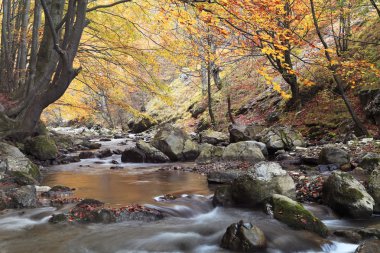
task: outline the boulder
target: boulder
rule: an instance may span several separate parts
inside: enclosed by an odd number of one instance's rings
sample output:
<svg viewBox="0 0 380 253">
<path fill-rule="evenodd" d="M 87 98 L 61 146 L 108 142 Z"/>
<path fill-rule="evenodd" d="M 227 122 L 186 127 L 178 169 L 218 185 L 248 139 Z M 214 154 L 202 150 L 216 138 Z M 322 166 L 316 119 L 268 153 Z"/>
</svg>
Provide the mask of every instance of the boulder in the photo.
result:
<svg viewBox="0 0 380 253">
<path fill-rule="evenodd" d="M 104 158 L 112 156 L 113 154 L 109 148 L 101 150 L 100 150 L 97 155 L 98 158 Z"/>
<path fill-rule="evenodd" d="M 85 159 L 94 158 L 95 156 L 94 152 L 90 151 L 83 151 L 79 153 L 79 158 L 81 159 Z"/>
<path fill-rule="evenodd" d="M 159 150 L 154 147 L 151 145 L 143 141 L 138 141 L 136 145 L 136 147 L 145 153 L 145 162 L 152 163 L 162 163 L 169 162 L 170 160 L 168 156 L 167 156 Z"/>
<path fill-rule="evenodd" d="M 380 91 L 379 89 L 372 91 L 373 97 L 373 98 L 365 107 L 365 111 L 368 117 L 378 126 L 380 126 Z"/>
<path fill-rule="evenodd" d="M 296 195 L 295 188 L 295 184 L 293 180 L 279 164 L 274 162 L 262 162 L 257 164 L 252 168 L 249 169 L 247 174 L 240 176 L 232 182 L 232 196 L 233 200 L 236 204 L 249 207 L 253 207 L 264 204 L 273 194 L 280 194 L 294 199 Z"/>
<path fill-rule="evenodd" d="M 378 253 L 380 248 L 380 240 L 378 239 L 369 239 L 371 240 L 367 240 L 360 244 L 358 248 L 356 249 L 355 253 Z"/>
<path fill-rule="evenodd" d="M 380 213 L 380 169 L 377 169 L 373 170 L 369 178 L 368 183 L 368 192 L 373 198 L 375 202 L 374 208 L 374 212 L 376 213 Z"/>
<path fill-rule="evenodd" d="M 266 160 L 265 159 L 265 158 L 262 151 L 262 147 L 256 142 L 252 141 L 245 141 L 243 142 L 233 143 L 229 145 L 224 149 L 222 157 L 224 161 L 247 161 L 255 163 Z"/>
<path fill-rule="evenodd" d="M 275 151 L 283 149 L 287 150 L 291 149 L 295 147 L 301 147 L 305 146 L 305 142 L 302 136 L 299 132 L 295 130 L 290 127 L 277 126 L 265 130 L 264 132 L 263 130 L 261 141 L 265 143 L 269 151 Z"/>
<path fill-rule="evenodd" d="M 245 125 L 244 125 L 233 124 L 229 126 L 230 140 L 230 142 L 238 142 L 243 141 L 254 140 L 259 141 L 261 137 L 261 134 L 266 127 L 267 126 L 257 124 Z"/>
<path fill-rule="evenodd" d="M 222 156 L 225 148 L 223 147 L 210 145 L 212 144 L 204 144 L 200 145 L 200 155 L 197 157 L 196 162 L 198 164 L 207 164 L 220 161 L 222 160 Z"/>
<path fill-rule="evenodd" d="M 371 216 L 373 212 L 373 207 L 375 203 L 373 199 L 366 191 L 363 185 L 353 177 L 353 176 L 346 172 L 334 171 L 324 183 L 323 188 L 323 199 L 324 203 L 331 207 L 335 211 L 339 214 L 343 216 L 348 216 L 354 218 L 367 218 Z"/>
<path fill-rule="evenodd" d="M 160 129 L 154 137 L 152 141 L 152 145 L 159 150 L 169 157 L 173 161 L 185 161 L 194 160 L 198 157 L 199 153 L 199 148 L 197 143 L 193 142 L 187 134 L 180 129 L 167 125 Z"/>
<path fill-rule="evenodd" d="M 215 131 L 208 129 L 210 130 L 206 130 L 200 133 L 200 142 L 202 143 L 206 143 L 210 144 L 215 145 L 223 143 L 228 143 L 229 139 L 229 136 L 226 134 L 221 132 Z"/>
<path fill-rule="evenodd" d="M 267 241 L 265 236 L 262 230 L 256 226 L 254 226 L 250 223 L 244 223 L 243 221 L 239 221 L 239 223 L 235 223 L 229 226 L 223 236 L 221 243 L 221 247 L 227 249 L 234 251 L 241 252 L 254 252 L 259 251 L 265 249 L 267 245 Z"/>
<path fill-rule="evenodd" d="M 58 154 L 58 150 L 54 140 L 49 137 L 45 135 L 40 135 L 27 140 L 24 148 L 26 152 L 27 153 L 33 156 L 39 160 L 49 160 L 57 158 Z"/>
<path fill-rule="evenodd" d="M 224 206 L 226 207 L 235 205 L 232 199 L 231 189 L 231 185 L 224 185 L 216 188 L 213 198 L 212 202 L 214 206 Z"/>
<path fill-rule="evenodd" d="M 80 145 L 87 148 L 92 150 L 93 149 L 99 149 L 102 145 L 99 143 L 89 141 L 85 141 L 80 144 Z"/>
<path fill-rule="evenodd" d="M 144 163 L 146 158 L 145 153 L 141 150 L 136 147 L 132 147 L 134 148 L 129 148 L 122 152 L 121 161 L 125 163 L 129 162 L 130 163 Z"/>
<path fill-rule="evenodd" d="M 0 142 L 0 175 L 6 173 L 15 172 L 19 171 L 27 174 L 34 178 L 34 179 L 39 180 L 41 176 L 38 166 L 31 162 L 18 148 L 3 142 Z"/>
<path fill-rule="evenodd" d="M 358 166 L 370 172 L 376 169 L 380 169 L 380 154 L 376 153 L 366 153 L 362 158 Z"/>
<path fill-rule="evenodd" d="M 207 173 L 207 181 L 210 183 L 229 184 L 233 182 L 236 178 L 243 174 L 244 173 L 240 170 L 227 170 L 225 171 L 211 171 Z"/>
<path fill-rule="evenodd" d="M 37 207 L 37 194 L 35 186 L 29 185 L 27 186 L 23 186 L 19 188 L 13 188 L 6 191 L 6 195 L 9 200 L 7 207 L 10 208 L 33 208 Z"/>
<path fill-rule="evenodd" d="M 198 102 L 193 104 L 188 108 L 188 110 L 193 118 L 196 118 L 201 114 L 206 111 L 207 107 L 207 103 Z"/>
<path fill-rule="evenodd" d="M 319 163 L 324 165 L 329 164 L 336 164 L 340 166 L 351 163 L 350 162 L 350 158 L 349 153 L 344 150 L 331 145 L 328 145 L 322 149 L 319 155 Z"/>
<path fill-rule="evenodd" d="M 309 211 L 304 208 L 301 204 L 287 197 L 282 195 L 274 194 L 271 199 L 271 203 L 273 208 L 273 217 L 282 222 L 295 229 L 307 230 L 315 233 L 323 237 L 327 237 L 328 233 L 327 227 L 314 215 Z"/>
<path fill-rule="evenodd" d="M 128 126 L 131 132 L 135 133 L 139 133 L 143 132 L 147 130 L 156 124 L 156 122 L 155 122 L 150 119 L 146 117 L 138 117 L 140 118 L 132 119 L 128 122 Z"/>
</svg>

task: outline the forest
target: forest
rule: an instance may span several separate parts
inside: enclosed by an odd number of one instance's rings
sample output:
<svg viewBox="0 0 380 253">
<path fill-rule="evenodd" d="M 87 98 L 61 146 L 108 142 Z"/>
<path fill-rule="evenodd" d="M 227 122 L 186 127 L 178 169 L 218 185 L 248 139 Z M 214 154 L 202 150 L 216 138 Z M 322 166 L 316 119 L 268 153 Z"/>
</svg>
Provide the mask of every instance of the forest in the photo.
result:
<svg viewBox="0 0 380 253">
<path fill-rule="evenodd" d="M 97 252 L 301 252 L 374 253 L 380 249 L 380 1 L 372 0 L 1 0 L 0 9 L 0 252 Z"/>
</svg>

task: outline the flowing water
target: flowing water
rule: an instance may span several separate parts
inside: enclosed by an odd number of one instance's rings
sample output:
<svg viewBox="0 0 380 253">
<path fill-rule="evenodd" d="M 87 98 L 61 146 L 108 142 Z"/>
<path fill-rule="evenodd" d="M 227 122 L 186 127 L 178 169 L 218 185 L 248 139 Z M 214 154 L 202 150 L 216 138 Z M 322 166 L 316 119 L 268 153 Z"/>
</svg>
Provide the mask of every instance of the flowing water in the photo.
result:
<svg viewBox="0 0 380 253">
<path fill-rule="evenodd" d="M 76 189 L 74 195 L 78 197 L 94 198 L 105 202 L 107 206 L 117 207 L 134 203 L 139 203 L 162 210 L 166 217 L 162 220 L 148 223 L 133 221 L 128 221 L 116 224 L 101 224 L 79 225 L 62 224 L 54 225 L 48 223 L 49 217 L 54 213 L 58 212 L 55 208 L 49 207 L 26 210 L 10 210 L 0 216 L 0 253 L 50 252 L 65 253 L 90 252 L 103 253 L 115 252 L 119 253 L 130 252 L 226 252 L 218 246 L 222 236 L 228 226 L 242 219 L 253 223 L 263 230 L 268 240 L 268 248 L 265 252 L 277 253 L 284 252 L 326 252 L 347 253 L 354 252 L 357 245 L 337 241 L 334 237 L 331 244 L 315 235 L 304 231 L 295 231 L 266 215 L 261 211 L 231 208 L 213 208 L 211 202 L 212 191 L 209 187 L 204 176 L 198 174 L 176 171 L 159 171 L 160 166 L 149 164 L 122 164 L 125 168 L 121 170 L 110 170 L 112 160 L 120 160 L 120 155 L 104 159 L 91 159 L 83 160 L 79 163 L 51 167 L 46 175 L 43 184 L 51 186 L 58 185 L 66 185 Z M 357 222 L 338 220 L 329 209 L 315 205 L 309 205 L 308 208 L 321 218 L 331 228 L 343 228 L 358 227 L 379 222 L 378 219 Z M 162 201 L 160 196 L 170 194 L 181 197 L 170 201 Z M 114 149 L 117 141 L 105 144 Z"/>
</svg>

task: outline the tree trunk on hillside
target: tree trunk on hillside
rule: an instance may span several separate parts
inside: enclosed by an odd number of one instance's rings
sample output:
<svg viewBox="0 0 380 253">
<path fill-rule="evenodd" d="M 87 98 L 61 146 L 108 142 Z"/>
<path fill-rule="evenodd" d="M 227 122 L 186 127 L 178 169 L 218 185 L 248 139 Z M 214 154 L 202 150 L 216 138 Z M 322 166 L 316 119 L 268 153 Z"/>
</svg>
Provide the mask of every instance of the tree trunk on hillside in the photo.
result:
<svg viewBox="0 0 380 253">
<path fill-rule="evenodd" d="M 328 51 L 329 47 L 324 39 L 319 27 L 318 21 L 316 15 L 315 9 L 314 2 L 313 0 L 310 0 L 311 10 L 314 26 L 316 30 L 318 37 L 320 40 L 324 48 L 325 56 L 329 63 L 329 67 L 328 67 L 332 74 L 334 80 L 339 90 L 341 96 L 354 122 L 359 131 L 364 135 L 368 135 L 369 134 L 367 130 L 362 123 L 359 118 L 356 114 L 349 100 L 346 95 L 343 82 L 340 77 L 336 72 L 338 65 L 334 64 L 332 64 L 332 57 L 331 57 L 329 52 Z"/>
<path fill-rule="evenodd" d="M 204 60 L 202 60 L 201 65 L 201 79 L 202 91 L 202 95 L 205 96 L 207 95 L 208 85 L 207 67 L 207 62 Z"/>
<path fill-rule="evenodd" d="M 380 9 L 378 5 L 376 4 L 375 0 L 370 0 L 370 1 L 372 5 L 375 9 L 376 10 L 379 17 L 380 19 Z"/>
<path fill-rule="evenodd" d="M 212 98 L 211 81 L 211 63 L 209 60 L 207 69 L 207 73 L 208 81 L 207 79 L 208 87 L 208 106 L 209 114 L 211 122 L 212 127 L 214 128 L 216 125 L 216 123 L 212 107 Z"/>
<path fill-rule="evenodd" d="M 233 124 L 235 124 L 235 122 L 234 118 L 232 114 L 231 103 L 231 97 L 229 93 L 227 96 L 227 113 L 229 121 Z"/>
</svg>

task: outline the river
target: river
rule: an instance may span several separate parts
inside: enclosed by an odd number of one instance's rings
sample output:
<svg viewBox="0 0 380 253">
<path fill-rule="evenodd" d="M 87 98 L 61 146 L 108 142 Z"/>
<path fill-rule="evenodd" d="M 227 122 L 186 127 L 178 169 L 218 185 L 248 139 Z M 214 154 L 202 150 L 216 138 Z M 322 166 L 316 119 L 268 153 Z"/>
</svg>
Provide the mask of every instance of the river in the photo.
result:
<svg viewBox="0 0 380 253">
<path fill-rule="evenodd" d="M 147 223 L 130 221 L 114 224 L 92 224 L 88 225 L 56 224 L 49 224 L 48 220 L 52 214 L 60 211 L 52 207 L 46 207 L 27 210 L 9 210 L 0 216 L 0 253 L 56 252 L 61 253 L 94 252 L 98 253 L 151 252 L 228 252 L 218 246 L 222 236 L 228 226 L 242 219 L 253 223 L 263 230 L 268 240 L 268 253 L 306 252 L 323 252 L 350 253 L 355 251 L 357 245 L 341 242 L 334 237 L 330 237 L 330 243 L 309 232 L 292 230 L 260 211 L 232 208 L 214 208 L 211 203 L 213 189 L 210 188 L 204 175 L 179 171 L 167 171 L 159 170 L 160 166 L 149 164 L 122 164 L 123 170 L 110 170 L 112 160 L 120 161 L 120 155 L 102 159 L 86 159 L 78 163 L 50 167 L 44 178 L 43 185 L 64 185 L 75 188 L 74 197 L 99 199 L 107 206 L 116 207 L 136 203 L 140 203 L 160 210 L 166 215 L 163 220 Z M 305 205 L 325 222 L 329 228 L 341 228 L 360 227 L 368 224 L 379 223 L 379 219 L 363 221 L 338 220 L 328 208 L 315 205 Z M 165 201 L 159 197 L 167 194 L 181 196 L 175 200 Z M 118 141 L 103 143 L 105 147 L 114 148 Z"/>
</svg>

